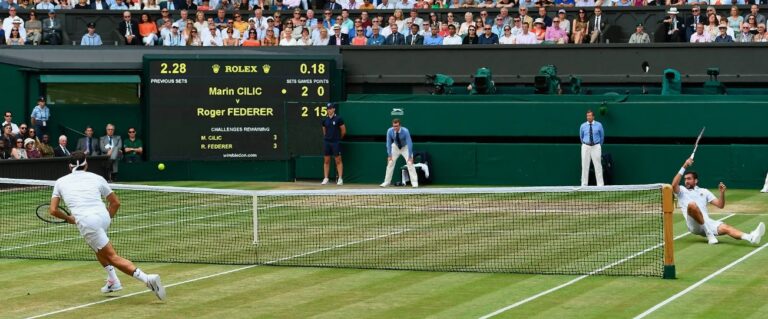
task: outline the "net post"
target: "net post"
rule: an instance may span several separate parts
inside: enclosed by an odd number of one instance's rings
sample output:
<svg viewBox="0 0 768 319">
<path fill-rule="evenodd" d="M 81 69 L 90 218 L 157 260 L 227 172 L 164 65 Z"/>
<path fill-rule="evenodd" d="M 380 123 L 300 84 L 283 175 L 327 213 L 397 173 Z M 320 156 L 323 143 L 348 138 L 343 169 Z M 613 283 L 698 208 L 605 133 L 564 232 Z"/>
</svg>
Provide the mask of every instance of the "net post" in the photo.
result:
<svg viewBox="0 0 768 319">
<path fill-rule="evenodd" d="M 257 194 L 252 196 L 253 224 L 253 244 L 258 244 L 259 240 L 258 233 L 258 198 Z"/>
<path fill-rule="evenodd" d="M 674 207 L 672 186 L 668 184 L 664 184 L 662 187 L 662 199 L 663 221 L 664 256 L 664 260 L 663 279 L 676 279 L 676 272 L 674 260 L 674 245 L 673 222 L 673 215 Z"/>
</svg>

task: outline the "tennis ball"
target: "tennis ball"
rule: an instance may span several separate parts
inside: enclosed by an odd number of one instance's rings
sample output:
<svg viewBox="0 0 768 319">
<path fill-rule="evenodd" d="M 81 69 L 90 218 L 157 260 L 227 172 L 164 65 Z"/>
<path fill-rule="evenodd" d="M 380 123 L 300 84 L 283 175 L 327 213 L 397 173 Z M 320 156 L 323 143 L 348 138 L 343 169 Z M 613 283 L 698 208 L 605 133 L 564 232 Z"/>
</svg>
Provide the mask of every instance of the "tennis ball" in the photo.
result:
<svg viewBox="0 0 768 319">
<path fill-rule="evenodd" d="M 166 168 L 164 163 L 160 163 L 160 165 L 159 163 L 157 167 L 158 169 L 158 170 L 162 171 Z"/>
</svg>

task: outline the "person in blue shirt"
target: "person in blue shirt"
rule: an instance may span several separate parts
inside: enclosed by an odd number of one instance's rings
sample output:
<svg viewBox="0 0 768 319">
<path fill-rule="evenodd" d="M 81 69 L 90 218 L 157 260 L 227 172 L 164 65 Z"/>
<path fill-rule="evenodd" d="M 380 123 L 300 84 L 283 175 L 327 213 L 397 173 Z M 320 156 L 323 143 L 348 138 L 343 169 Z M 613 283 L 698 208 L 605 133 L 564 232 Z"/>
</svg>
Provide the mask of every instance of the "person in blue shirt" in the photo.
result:
<svg viewBox="0 0 768 319">
<path fill-rule="evenodd" d="M 410 180 L 414 188 L 418 186 L 418 178 L 415 169 L 413 159 L 413 143 L 408 128 L 402 127 L 399 119 L 396 118 L 392 120 L 392 127 L 387 130 L 386 137 L 387 163 L 385 178 L 384 182 L 379 186 L 383 187 L 387 187 L 391 185 L 391 181 L 397 159 L 402 155 L 406 162 Z"/>
<path fill-rule="evenodd" d="M 325 185 L 329 183 L 330 160 L 331 156 L 335 157 L 336 168 L 338 176 L 337 185 L 343 185 L 343 165 L 341 155 L 341 149 L 340 142 L 346 134 L 346 129 L 344 121 L 341 117 L 335 114 L 336 106 L 334 103 L 327 103 L 327 117 L 322 120 L 322 127 L 324 138 L 324 167 L 324 178 L 321 184 Z"/>
<path fill-rule="evenodd" d="M 425 35 L 423 44 L 428 46 L 433 45 L 442 45 L 443 43 L 443 37 L 442 37 L 438 34 L 439 28 L 437 25 L 432 25 L 430 28 L 430 33 Z"/>
<path fill-rule="evenodd" d="M 734 42 L 733 38 L 729 35 L 727 33 L 727 25 L 723 24 L 719 25 L 719 30 L 720 34 L 716 37 L 715 36 L 714 42 L 719 43 L 723 43 Z"/>
<path fill-rule="evenodd" d="M 604 132 L 602 124 L 594 120 L 594 114 L 592 110 L 588 110 L 586 114 L 586 120 L 580 127 L 581 155 L 582 172 L 581 177 L 581 186 L 587 186 L 589 174 L 590 160 L 594 166 L 596 182 L 598 187 L 604 185 L 601 160 L 602 156 L 601 146 L 604 140 Z"/>
<path fill-rule="evenodd" d="M 38 104 L 34 108 L 31 114 L 31 125 L 35 126 L 35 131 L 40 135 L 47 134 L 47 127 L 50 116 L 50 109 L 46 105 L 45 101 L 45 97 L 41 96 L 38 100 Z"/>
<path fill-rule="evenodd" d="M 483 34 L 479 36 L 478 44 L 497 44 L 499 43 L 499 39 L 497 35 L 492 32 L 492 27 L 489 25 L 485 25 L 484 28 L 484 32 Z"/>
<path fill-rule="evenodd" d="M 385 37 L 380 34 L 380 26 L 378 25 L 374 25 L 371 27 L 372 33 L 367 42 L 367 45 L 383 45 L 386 39 Z"/>
<path fill-rule="evenodd" d="M 95 23 L 91 22 L 87 24 L 87 33 L 82 37 L 81 42 L 81 46 L 100 46 L 103 44 L 101 39 L 99 35 L 95 32 Z"/>
</svg>

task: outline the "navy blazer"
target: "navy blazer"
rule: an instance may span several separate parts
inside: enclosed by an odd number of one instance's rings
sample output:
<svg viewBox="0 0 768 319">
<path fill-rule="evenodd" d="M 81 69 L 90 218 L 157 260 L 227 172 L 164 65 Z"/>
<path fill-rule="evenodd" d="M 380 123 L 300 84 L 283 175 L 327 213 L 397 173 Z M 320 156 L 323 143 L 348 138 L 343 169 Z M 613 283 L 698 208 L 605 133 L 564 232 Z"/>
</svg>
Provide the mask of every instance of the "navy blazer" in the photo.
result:
<svg viewBox="0 0 768 319">
<path fill-rule="evenodd" d="M 346 34 L 341 33 L 341 44 L 344 45 L 348 45 L 350 44 L 349 40 L 349 36 Z M 332 36 L 329 39 L 328 45 L 331 46 L 335 46 L 337 41 L 336 40 L 336 35 Z"/>
</svg>

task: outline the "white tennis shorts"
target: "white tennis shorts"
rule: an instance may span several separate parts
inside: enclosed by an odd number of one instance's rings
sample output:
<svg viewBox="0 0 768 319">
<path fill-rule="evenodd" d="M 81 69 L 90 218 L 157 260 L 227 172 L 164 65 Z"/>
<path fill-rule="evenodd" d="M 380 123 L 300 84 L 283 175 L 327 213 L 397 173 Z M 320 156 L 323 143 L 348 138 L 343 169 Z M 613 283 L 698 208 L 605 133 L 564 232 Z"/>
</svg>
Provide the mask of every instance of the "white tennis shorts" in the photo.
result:
<svg viewBox="0 0 768 319">
<path fill-rule="evenodd" d="M 702 236 L 706 236 L 705 230 L 703 225 L 699 224 L 692 218 L 687 215 L 687 213 L 684 213 L 685 218 L 688 230 L 693 234 Z M 711 218 L 705 216 L 705 221 L 711 229 L 718 230 L 719 226 L 724 222 L 711 219 Z M 715 234 L 718 235 L 720 234 Z"/>
<path fill-rule="evenodd" d="M 107 233 L 108 229 L 111 223 L 111 219 L 108 214 L 90 214 L 76 219 L 76 224 L 81 234 L 87 243 L 94 251 L 98 251 L 105 247 L 110 242 Z"/>
</svg>

